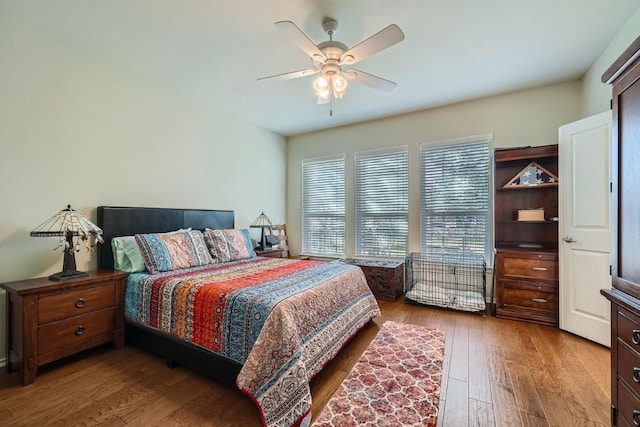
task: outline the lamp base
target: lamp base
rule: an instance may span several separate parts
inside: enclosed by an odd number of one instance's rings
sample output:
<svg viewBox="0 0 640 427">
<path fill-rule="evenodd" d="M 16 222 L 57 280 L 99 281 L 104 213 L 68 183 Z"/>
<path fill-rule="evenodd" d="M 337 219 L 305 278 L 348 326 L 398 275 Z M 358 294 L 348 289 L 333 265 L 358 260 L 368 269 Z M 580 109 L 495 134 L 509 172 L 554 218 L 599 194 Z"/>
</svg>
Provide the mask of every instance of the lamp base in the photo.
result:
<svg viewBox="0 0 640 427">
<path fill-rule="evenodd" d="M 54 281 L 61 281 L 85 277 L 89 276 L 89 274 L 85 272 L 74 270 L 65 271 L 56 273 L 49 276 L 49 280 Z"/>
</svg>

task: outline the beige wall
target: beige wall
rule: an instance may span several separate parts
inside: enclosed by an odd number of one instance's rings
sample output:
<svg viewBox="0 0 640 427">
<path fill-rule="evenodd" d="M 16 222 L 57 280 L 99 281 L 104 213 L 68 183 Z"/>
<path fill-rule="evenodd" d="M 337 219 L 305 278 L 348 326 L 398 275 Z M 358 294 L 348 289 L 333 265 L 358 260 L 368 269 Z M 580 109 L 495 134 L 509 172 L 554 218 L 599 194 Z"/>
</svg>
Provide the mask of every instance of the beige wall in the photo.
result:
<svg viewBox="0 0 640 427">
<path fill-rule="evenodd" d="M 553 144 L 557 142 L 558 126 L 580 119 L 581 103 L 581 86 L 578 80 L 536 88 L 418 112 L 380 120 L 292 137 L 288 139 L 287 176 L 287 223 L 293 253 L 300 253 L 301 159 L 340 153 L 347 153 L 346 171 L 347 179 L 347 256 L 354 256 L 354 208 L 353 153 L 383 147 L 409 145 L 410 206 L 409 211 L 409 252 L 420 252 L 419 219 L 419 148 L 421 143 L 445 140 L 490 133 L 494 134 L 493 147 L 510 147 Z"/>
<path fill-rule="evenodd" d="M 275 221 L 283 221 L 285 216 L 285 138 L 176 93 L 172 89 L 55 41 L 22 22 L 0 15 L 0 282 L 47 275 L 61 270 L 62 252 L 54 250 L 56 238 L 29 238 L 29 231 L 68 204 L 95 220 L 97 205 L 181 207 L 235 210 L 236 226 L 247 227 L 263 209 Z M 4 320 L 5 296 L 0 294 L 0 365 L 5 353 Z M 77 257 L 80 269 L 95 268 L 97 256 L 81 252 Z M 271 164 L 269 180 L 262 180 L 263 165 Z"/>
<path fill-rule="evenodd" d="M 584 101 L 583 110 L 583 117 L 587 117 L 610 109 L 611 90 L 611 86 L 601 82 L 601 76 L 609 67 L 640 34 L 640 7 L 630 18 L 628 22 L 624 25 L 597 60 L 594 63 L 585 75 L 583 79 L 583 97 Z"/>
</svg>

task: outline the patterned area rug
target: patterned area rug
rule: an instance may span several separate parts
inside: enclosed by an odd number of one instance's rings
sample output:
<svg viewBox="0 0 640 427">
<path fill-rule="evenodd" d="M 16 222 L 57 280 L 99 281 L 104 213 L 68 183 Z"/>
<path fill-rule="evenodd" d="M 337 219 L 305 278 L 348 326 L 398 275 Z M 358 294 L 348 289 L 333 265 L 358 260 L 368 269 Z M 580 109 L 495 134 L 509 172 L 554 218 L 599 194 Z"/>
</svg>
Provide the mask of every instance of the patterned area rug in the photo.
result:
<svg viewBox="0 0 640 427">
<path fill-rule="evenodd" d="M 348 427 L 373 426 L 377 427 L 406 426 L 436 426 L 437 420 L 444 352 L 445 332 L 420 326 L 387 321 L 331 398 L 317 420 L 313 423 L 312 427 Z"/>
</svg>

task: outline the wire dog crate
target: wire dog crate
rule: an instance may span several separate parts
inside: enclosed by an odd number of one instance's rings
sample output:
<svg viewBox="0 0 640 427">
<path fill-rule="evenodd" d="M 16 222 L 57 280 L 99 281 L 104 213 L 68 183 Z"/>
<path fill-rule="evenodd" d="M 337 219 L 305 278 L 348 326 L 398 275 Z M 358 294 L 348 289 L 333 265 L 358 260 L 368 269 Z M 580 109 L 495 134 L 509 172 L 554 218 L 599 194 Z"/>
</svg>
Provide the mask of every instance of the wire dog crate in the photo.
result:
<svg viewBox="0 0 640 427">
<path fill-rule="evenodd" d="M 443 253 L 434 254 L 412 253 L 405 260 L 405 303 L 415 303 L 464 311 L 486 313 L 486 264 L 483 256 L 472 254 L 457 255 Z"/>
</svg>

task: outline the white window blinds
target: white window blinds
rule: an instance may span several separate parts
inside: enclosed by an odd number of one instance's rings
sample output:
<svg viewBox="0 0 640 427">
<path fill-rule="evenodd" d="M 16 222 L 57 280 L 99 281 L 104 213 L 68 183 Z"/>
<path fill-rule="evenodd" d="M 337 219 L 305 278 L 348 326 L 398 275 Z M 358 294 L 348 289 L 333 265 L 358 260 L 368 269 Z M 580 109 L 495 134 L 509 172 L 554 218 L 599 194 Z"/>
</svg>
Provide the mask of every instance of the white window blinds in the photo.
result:
<svg viewBox="0 0 640 427">
<path fill-rule="evenodd" d="M 463 143 L 433 146 L 423 144 L 420 148 L 422 201 L 421 218 L 421 241 L 422 251 L 426 253 L 445 253 L 455 255 L 464 255 L 470 253 L 481 255 L 488 259 L 489 243 L 490 165 L 490 142 L 492 135 L 468 139 Z"/>
<path fill-rule="evenodd" d="M 338 256 L 345 256 L 345 236 L 346 232 L 345 217 L 345 155 L 337 157 L 302 160 L 302 253 L 311 255 Z"/>
<path fill-rule="evenodd" d="M 355 256 L 361 256 L 396 258 L 404 258 L 407 250 L 408 220 L 408 146 L 398 149 L 361 153 L 355 153 Z"/>
</svg>

